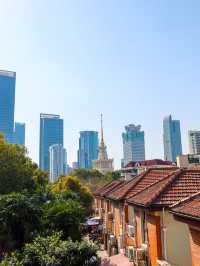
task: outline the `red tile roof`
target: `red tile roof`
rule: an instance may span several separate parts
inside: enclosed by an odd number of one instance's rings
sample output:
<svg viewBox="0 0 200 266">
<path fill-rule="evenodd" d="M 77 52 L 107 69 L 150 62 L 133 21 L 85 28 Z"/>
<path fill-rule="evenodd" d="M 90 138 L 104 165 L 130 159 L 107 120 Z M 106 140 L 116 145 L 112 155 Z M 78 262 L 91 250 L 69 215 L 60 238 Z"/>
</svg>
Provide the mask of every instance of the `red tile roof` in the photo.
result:
<svg viewBox="0 0 200 266">
<path fill-rule="evenodd" d="M 189 196 L 199 191 L 200 191 L 200 170 L 187 170 L 181 169 L 183 170 L 177 170 L 176 172 L 152 185 L 136 195 L 128 199 L 129 203 L 137 204 L 145 206 L 152 206 L 156 207 L 165 206 L 170 206 L 184 198 Z"/>
<path fill-rule="evenodd" d="M 186 216 L 191 219 L 194 220 L 200 220 L 200 191 L 191 196 L 186 198 L 173 206 L 172 209 L 172 213 L 174 213 L 176 215 L 186 217 Z"/>
<path fill-rule="evenodd" d="M 100 196 L 103 197 L 107 195 L 109 193 L 110 193 L 116 189 L 121 185 L 124 184 L 125 181 L 121 180 L 115 180 L 98 189 L 94 192 L 95 197 L 96 196 Z"/>
<path fill-rule="evenodd" d="M 151 168 L 153 169 L 149 169 L 146 171 L 123 184 L 123 185 L 111 193 L 109 193 L 108 197 L 115 200 L 127 199 L 133 196 L 154 184 L 170 175 L 176 171 L 177 171 L 177 168 Z"/>
</svg>

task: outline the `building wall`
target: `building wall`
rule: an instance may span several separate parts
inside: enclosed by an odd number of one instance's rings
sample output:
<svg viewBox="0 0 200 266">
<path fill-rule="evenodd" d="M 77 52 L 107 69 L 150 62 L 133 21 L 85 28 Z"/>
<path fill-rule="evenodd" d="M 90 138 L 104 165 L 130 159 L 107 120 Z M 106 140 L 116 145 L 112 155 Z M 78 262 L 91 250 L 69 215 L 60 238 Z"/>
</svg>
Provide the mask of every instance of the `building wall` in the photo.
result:
<svg viewBox="0 0 200 266">
<path fill-rule="evenodd" d="M 196 229 L 190 228 L 190 242 L 191 246 L 192 260 L 192 266 L 199 266 L 200 264 L 200 231 Z"/>
<path fill-rule="evenodd" d="M 166 249 L 167 255 L 167 260 L 171 265 L 172 266 L 192 266 L 192 261 L 191 256 L 190 245 L 189 230 L 187 225 L 175 220 L 172 214 L 165 212 L 164 221 L 164 226 L 166 227 L 167 231 L 166 230 L 167 245 Z"/>
</svg>

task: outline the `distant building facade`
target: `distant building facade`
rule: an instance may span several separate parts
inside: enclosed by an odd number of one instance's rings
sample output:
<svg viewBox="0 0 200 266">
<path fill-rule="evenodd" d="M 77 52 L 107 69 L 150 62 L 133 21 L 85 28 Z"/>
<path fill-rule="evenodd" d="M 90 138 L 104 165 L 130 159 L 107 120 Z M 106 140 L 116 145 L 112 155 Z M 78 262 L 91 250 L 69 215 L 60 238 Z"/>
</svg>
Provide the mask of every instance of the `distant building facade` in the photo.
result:
<svg viewBox="0 0 200 266">
<path fill-rule="evenodd" d="M 112 172 L 114 170 L 113 163 L 113 159 L 108 159 L 107 148 L 104 142 L 103 127 L 102 114 L 101 117 L 101 141 L 98 152 L 98 158 L 97 160 L 93 160 L 93 168 L 99 171 L 104 174 L 108 172 Z"/>
<path fill-rule="evenodd" d="M 123 145 L 123 152 L 124 156 L 123 161 L 123 165 L 125 166 L 131 161 L 138 161 L 145 160 L 145 140 L 144 131 L 141 131 L 141 126 L 139 125 L 137 126 L 133 124 L 130 124 L 125 127 L 125 131 L 126 132 L 122 133 Z"/>
<path fill-rule="evenodd" d="M 14 135 L 14 118 L 15 98 L 15 93 L 16 73 L 14 72 L 8 71 L 4 71 L 0 70 L 0 130 L 4 135 L 5 139 L 10 143 L 14 143 L 15 142 Z"/>
<path fill-rule="evenodd" d="M 200 154 L 200 131 L 194 130 L 190 130 L 188 134 L 189 136 L 189 153 L 192 154 Z"/>
<path fill-rule="evenodd" d="M 94 131 L 81 131 L 80 134 L 79 142 L 78 159 L 78 164 L 79 168 L 92 168 L 92 161 L 98 158 L 98 132 Z"/>
<path fill-rule="evenodd" d="M 177 157 L 177 166 L 181 168 L 192 168 L 190 167 L 194 168 L 196 166 L 200 167 L 200 154 L 186 154 L 178 156 Z"/>
<path fill-rule="evenodd" d="M 64 149 L 62 144 L 55 144 L 49 147 L 49 158 L 50 163 L 49 172 L 49 181 L 51 182 L 55 182 L 58 180 L 59 176 L 64 175 L 66 174 L 67 162 L 67 154 L 65 149 Z"/>
<path fill-rule="evenodd" d="M 128 180 L 137 175 L 141 174 L 141 173 L 146 171 L 151 168 L 169 168 L 176 167 L 177 166 L 170 161 L 165 161 L 161 159 L 153 159 L 151 160 L 138 161 L 136 162 L 132 161 L 128 163 L 125 167 L 120 170 L 121 174 L 121 178 L 122 177 L 126 180 Z"/>
<path fill-rule="evenodd" d="M 25 145 L 25 123 L 23 123 L 15 122 L 15 133 L 14 131 L 15 137 L 15 142 L 16 144 Z"/>
<path fill-rule="evenodd" d="M 182 154 L 181 132 L 180 127 L 180 121 L 178 120 L 172 120 L 172 116 L 170 115 L 166 117 L 165 117 L 163 121 L 163 133 L 164 153 L 164 159 L 168 161 L 172 161 L 175 162 L 177 157 L 178 156 Z"/>
<path fill-rule="evenodd" d="M 47 114 L 40 114 L 40 145 L 39 158 L 39 162 L 40 168 L 46 171 L 50 170 L 49 165 L 50 167 L 49 153 L 49 147 L 55 144 L 59 144 L 63 146 L 63 119 L 61 119 L 59 115 Z"/>
</svg>

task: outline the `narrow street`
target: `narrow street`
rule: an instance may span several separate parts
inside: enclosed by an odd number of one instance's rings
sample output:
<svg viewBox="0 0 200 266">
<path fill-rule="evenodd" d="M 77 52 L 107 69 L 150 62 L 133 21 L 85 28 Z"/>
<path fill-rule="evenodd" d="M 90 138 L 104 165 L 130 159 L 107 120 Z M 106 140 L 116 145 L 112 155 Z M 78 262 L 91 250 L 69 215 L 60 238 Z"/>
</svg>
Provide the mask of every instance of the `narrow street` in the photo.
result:
<svg viewBox="0 0 200 266">
<path fill-rule="evenodd" d="M 116 255 L 109 257 L 108 256 L 106 251 L 99 251 L 98 254 L 101 257 L 102 261 L 101 266 L 131 266 L 133 265 L 129 260 L 128 258 L 121 254 Z"/>
</svg>

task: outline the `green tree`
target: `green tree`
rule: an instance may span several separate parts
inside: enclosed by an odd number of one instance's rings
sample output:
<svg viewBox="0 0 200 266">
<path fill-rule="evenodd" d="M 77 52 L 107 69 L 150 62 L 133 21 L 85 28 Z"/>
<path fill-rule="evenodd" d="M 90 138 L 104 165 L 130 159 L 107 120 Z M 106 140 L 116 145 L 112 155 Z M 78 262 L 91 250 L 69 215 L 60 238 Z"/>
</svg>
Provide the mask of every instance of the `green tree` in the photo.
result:
<svg viewBox="0 0 200 266">
<path fill-rule="evenodd" d="M 76 201 L 72 200 L 69 200 L 65 201 L 55 201 L 51 202 L 45 206 L 45 215 L 44 220 L 47 230 L 52 231 L 57 231 L 55 230 L 61 231 L 63 232 L 63 236 L 66 240 L 69 236 L 70 237 L 74 240 L 80 240 L 81 236 L 80 231 L 80 225 L 84 220 L 85 216 L 85 212 L 81 205 Z"/>
<path fill-rule="evenodd" d="M 65 241 L 61 240 L 61 233 L 54 233 L 53 235 L 46 237 L 38 237 L 31 243 L 26 245 L 22 253 L 22 254 L 13 253 L 11 256 L 5 258 L 0 264 L 0 266 L 61 266 L 100 266 L 100 260 L 97 255 L 97 247 L 92 243 L 84 241 L 79 242 Z"/>
<path fill-rule="evenodd" d="M 42 209 L 35 204 L 34 200 L 30 197 L 20 194 L 13 194 L 5 195 L 0 197 L 0 253 L 18 248 L 20 248 L 25 242 L 30 241 L 33 237 L 36 230 L 40 228 L 41 224 L 40 222 L 40 218 L 42 214 Z"/>
<path fill-rule="evenodd" d="M 87 181 L 91 181 L 93 179 L 100 179 L 104 176 L 97 170 L 93 169 L 88 169 L 78 168 L 80 169 L 76 169 L 72 172 L 69 174 L 72 176 L 78 177 L 79 179 Z"/>
<path fill-rule="evenodd" d="M 111 172 L 107 172 L 105 175 L 105 178 L 109 180 L 110 181 L 119 179 L 121 176 L 121 175 L 120 171 L 115 171 Z"/>
<path fill-rule="evenodd" d="M 90 191 L 87 187 L 82 185 L 78 178 L 74 176 L 62 176 L 52 187 L 52 191 L 56 193 L 62 193 L 64 198 L 67 194 L 65 193 L 71 193 L 71 197 L 73 194 L 74 198 L 76 194 L 77 199 L 81 204 L 87 211 L 88 212 L 90 211 L 92 207 L 93 197 Z"/>
<path fill-rule="evenodd" d="M 32 192 L 39 188 L 44 191 L 44 189 L 47 183 L 47 175 L 43 171 L 39 170 L 37 164 L 33 163 L 31 159 L 27 155 L 27 151 L 25 147 L 21 145 L 9 144 L 5 141 L 1 134 L 0 139 L 0 194 L 7 194 L 12 192 L 16 192 L 27 191 Z"/>
</svg>

